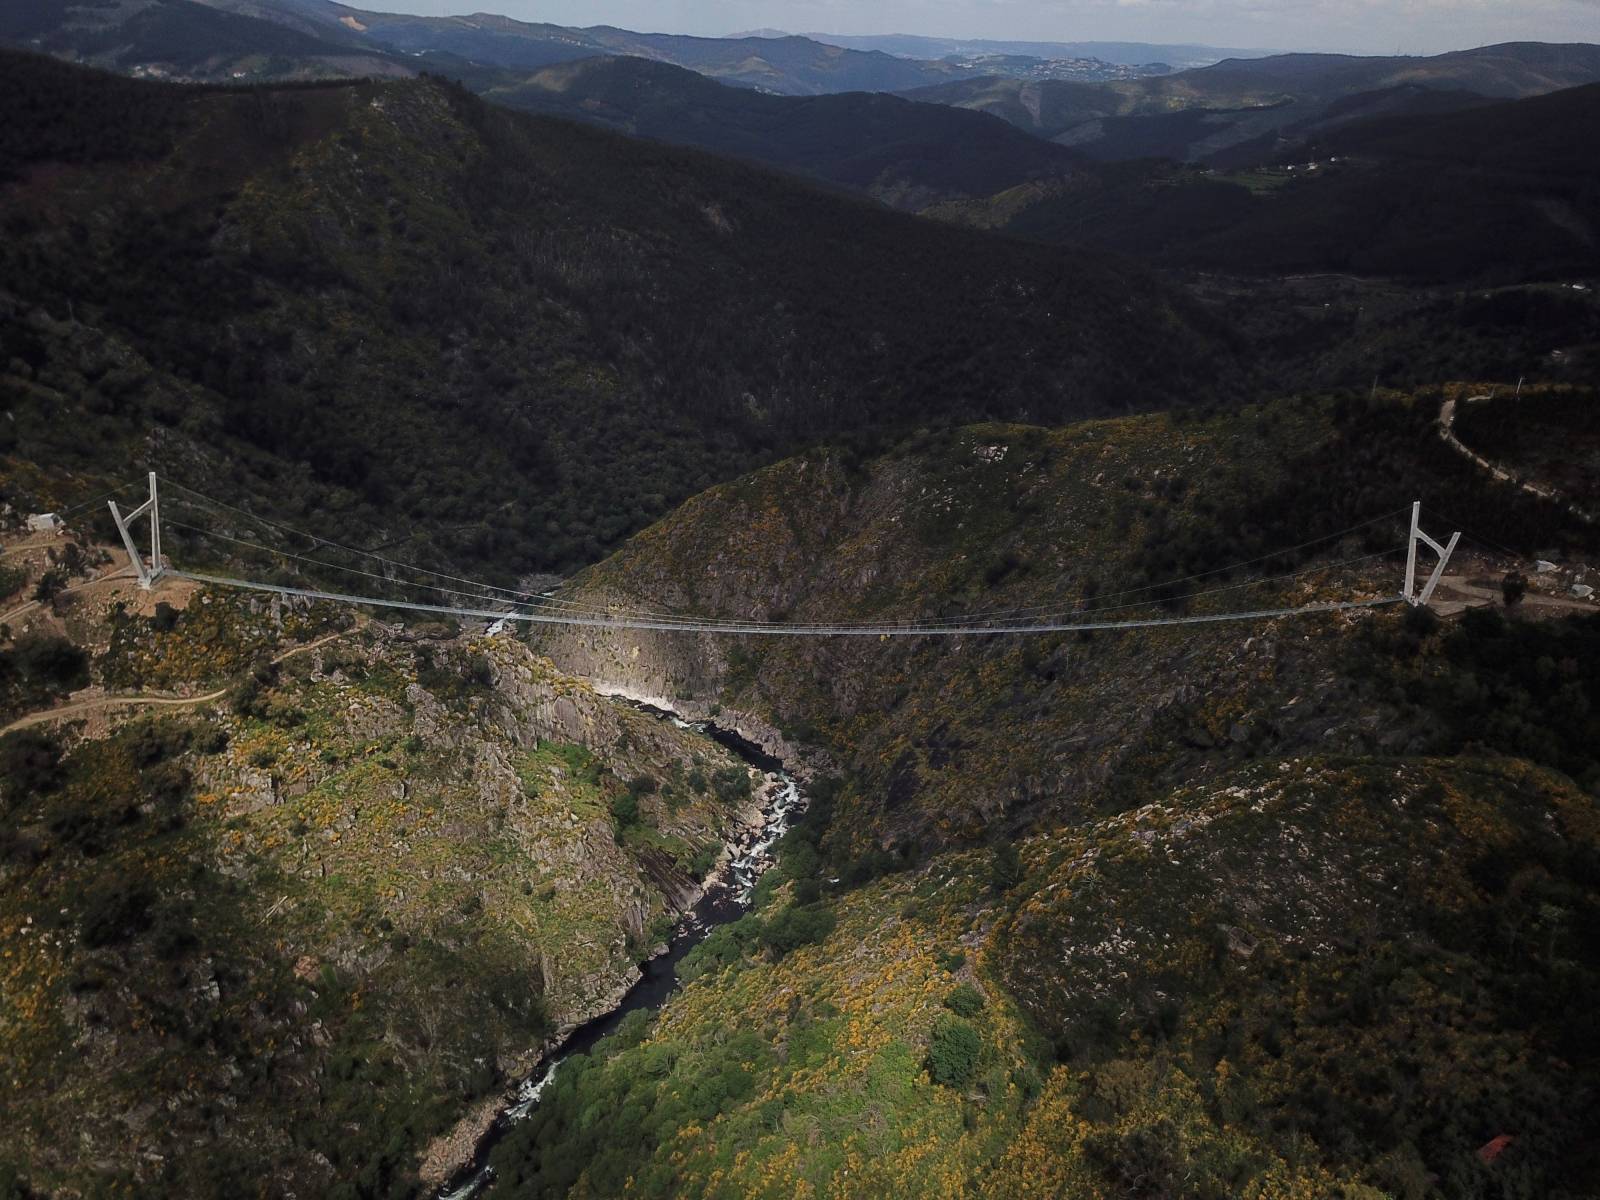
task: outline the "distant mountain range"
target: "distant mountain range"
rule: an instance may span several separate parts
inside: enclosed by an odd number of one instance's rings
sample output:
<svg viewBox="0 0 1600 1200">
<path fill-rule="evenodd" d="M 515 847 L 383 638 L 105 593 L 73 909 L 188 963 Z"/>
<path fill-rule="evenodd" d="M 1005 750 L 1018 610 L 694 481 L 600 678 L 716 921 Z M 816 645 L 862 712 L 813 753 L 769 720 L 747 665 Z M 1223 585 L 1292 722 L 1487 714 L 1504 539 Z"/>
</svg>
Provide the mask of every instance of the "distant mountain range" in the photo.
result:
<svg viewBox="0 0 1600 1200">
<path fill-rule="evenodd" d="M 1600 81 L 1600 46 L 1511 43 L 1426 58 L 1295 54 L 1227 62 L 1163 77 L 1092 85 L 1058 81 L 1033 82 L 998 78 L 957 81 L 911 92 L 913 98 L 990 112 L 1038 135 L 1106 160 L 1153 157 L 1231 165 L 1255 161 L 1331 128 L 1368 117 L 1440 107 L 1442 97 L 1455 96 L 1445 107 L 1467 107 L 1483 98 L 1516 99 Z"/>
<path fill-rule="evenodd" d="M 807 32 L 806 37 L 827 44 L 850 49 L 881 52 L 907 58 L 934 59 L 988 55 L 1029 57 L 1044 60 L 1092 59 L 1118 66 L 1136 67 L 1160 64 L 1177 70 L 1205 66 L 1230 58 L 1249 59 L 1277 54 L 1274 50 L 1213 47 L 1195 44 L 1160 44 L 1104 41 L 1054 42 L 937 38 L 912 35 L 843 35 Z M 750 36 L 783 37 L 783 32 L 767 30 Z"/>
<path fill-rule="evenodd" d="M 592 57 L 633 56 L 680 66 L 732 85 L 791 95 L 814 95 L 853 91 L 896 91 L 985 75 L 1014 73 L 1022 78 L 1115 79 L 1148 73 L 1079 55 L 1060 63 L 996 48 L 978 48 L 964 61 L 919 59 L 875 49 L 853 49 L 799 36 L 714 38 L 638 33 L 606 26 L 579 29 L 483 14 L 437 17 L 372 12 L 324 0 L 25 0 L 0 16 L 0 40 L 131 73 L 199 79 L 274 79 L 415 73 L 417 57 L 445 55 L 482 65 L 531 70 Z"/>
<path fill-rule="evenodd" d="M 1494 106 L 1600 82 L 1600 46 L 1513 43 L 1425 58 L 1298 54 L 1233 59 L 1175 73 L 1091 82 L 974 74 L 973 62 L 1002 61 L 1015 73 L 1074 62 L 1058 56 L 1095 51 L 1109 70 L 1143 71 L 1128 60 L 1221 52 L 1201 47 L 861 38 L 846 46 L 768 31 L 723 40 L 527 23 L 496 16 L 430 17 L 375 13 L 324 0 L 78 0 L 0 10 L 0 39 L 137 75 L 216 81 L 443 75 L 502 105 L 760 163 L 871 196 L 893 207 L 1045 241 L 1115 249 L 1165 266 L 1252 271 L 1339 270 L 1443 279 L 1504 272 L 1532 278 L 1592 261 L 1597 232 L 1582 155 L 1598 141 L 1592 93 L 1500 114 Z M 1542 150 L 1548 168 L 1529 172 L 1495 168 L 1496 187 L 1473 191 L 1470 146 L 1476 135 L 1487 163 L 1508 135 Z M 1437 130 L 1461 152 L 1443 165 L 1427 143 Z M 1474 195 L 1470 204 L 1438 191 L 1441 179 Z M 1360 141 L 1375 126 L 1391 131 L 1380 149 Z M 1320 176 L 1289 171 L 1321 155 Z"/>
<path fill-rule="evenodd" d="M 1418 112 L 1343 125 L 1318 134 L 1295 152 L 1299 161 L 1233 174 L 1159 161 L 1104 164 L 1057 184 L 1028 184 L 985 201 L 935 207 L 934 215 L 1044 241 L 1117 250 L 1165 267 L 1273 275 L 1320 272 L 1407 278 L 1427 282 L 1579 278 L 1600 272 L 1600 166 L 1591 149 L 1600 138 L 1600 83 L 1516 101 L 1478 103 L 1454 112 Z"/>
</svg>

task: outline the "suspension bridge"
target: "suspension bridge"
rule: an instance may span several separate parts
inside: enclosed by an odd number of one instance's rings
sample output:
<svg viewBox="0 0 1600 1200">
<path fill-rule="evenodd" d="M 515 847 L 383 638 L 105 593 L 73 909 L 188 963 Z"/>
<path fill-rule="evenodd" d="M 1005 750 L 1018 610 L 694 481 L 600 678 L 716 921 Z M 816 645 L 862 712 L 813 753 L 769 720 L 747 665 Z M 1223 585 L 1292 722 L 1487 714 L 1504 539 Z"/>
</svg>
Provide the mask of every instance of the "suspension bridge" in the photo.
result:
<svg viewBox="0 0 1600 1200">
<path fill-rule="evenodd" d="M 706 635 L 831 638 L 895 638 L 1013 636 L 1259 621 L 1351 611 L 1402 603 L 1425 605 L 1430 600 L 1462 535 L 1458 531 L 1441 544 L 1421 529 L 1421 502 L 1411 504 L 1409 534 L 1404 542 L 1377 552 L 1320 564 L 1299 571 L 1173 595 L 1172 590 L 1333 543 L 1406 515 L 1402 508 L 1325 536 L 1210 571 L 1096 597 L 1067 606 L 1040 605 L 892 621 L 778 621 L 696 615 L 659 609 L 600 606 L 553 595 L 500 587 L 405 562 L 300 530 L 169 481 L 165 485 L 151 472 L 144 501 L 126 512 L 111 498 L 107 505 L 140 587 L 149 590 L 165 579 L 291 598 L 513 624 L 561 626 L 622 631 L 679 632 Z M 1373 597 L 1322 600 L 1286 607 L 1254 607 L 1189 615 L 1139 614 L 1163 602 L 1210 599 L 1272 584 L 1283 584 L 1397 555 L 1405 552 L 1404 582 L 1397 592 Z M 163 527 L 293 565 L 363 579 L 363 591 L 274 582 L 188 567 L 171 562 L 163 550 Z M 352 556 L 380 569 L 368 570 L 180 520 L 162 512 L 164 503 L 195 519 L 245 520 L 278 536 L 296 537 L 323 552 Z M 429 600 L 372 594 L 375 581 L 387 589 L 428 592 L 438 598 Z M 1426 580 L 1418 580 L 1419 549 L 1431 550 L 1438 560 Z M 149 522 L 144 551 L 134 529 L 140 520 Z M 107 494 L 123 495 L 136 484 Z"/>
</svg>

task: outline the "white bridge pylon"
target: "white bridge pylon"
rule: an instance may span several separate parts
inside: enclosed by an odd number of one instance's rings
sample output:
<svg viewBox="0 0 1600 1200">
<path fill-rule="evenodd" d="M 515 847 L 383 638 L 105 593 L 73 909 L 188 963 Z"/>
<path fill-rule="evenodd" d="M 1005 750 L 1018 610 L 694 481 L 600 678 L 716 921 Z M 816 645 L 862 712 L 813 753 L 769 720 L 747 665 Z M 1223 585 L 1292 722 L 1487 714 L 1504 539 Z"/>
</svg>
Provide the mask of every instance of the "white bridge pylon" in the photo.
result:
<svg viewBox="0 0 1600 1200">
<path fill-rule="evenodd" d="M 1406 602 L 1414 607 L 1420 607 L 1428 604 L 1462 535 L 1459 531 L 1453 532 L 1447 544 L 1443 546 L 1420 529 L 1421 501 L 1416 501 L 1412 507 L 1403 598 Z M 1416 590 L 1417 555 L 1419 542 L 1424 543 L 1439 556 L 1439 560 L 1419 595 Z"/>
<path fill-rule="evenodd" d="M 141 588 L 148 591 L 165 572 L 162 550 L 158 484 L 156 473 L 150 472 L 148 476 L 149 495 L 146 501 L 137 508 L 125 513 L 120 511 L 115 500 L 109 501 L 109 508 L 133 567 Z M 148 563 L 142 558 L 129 528 L 130 524 L 148 513 L 150 520 L 150 550 Z"/>
</svg>

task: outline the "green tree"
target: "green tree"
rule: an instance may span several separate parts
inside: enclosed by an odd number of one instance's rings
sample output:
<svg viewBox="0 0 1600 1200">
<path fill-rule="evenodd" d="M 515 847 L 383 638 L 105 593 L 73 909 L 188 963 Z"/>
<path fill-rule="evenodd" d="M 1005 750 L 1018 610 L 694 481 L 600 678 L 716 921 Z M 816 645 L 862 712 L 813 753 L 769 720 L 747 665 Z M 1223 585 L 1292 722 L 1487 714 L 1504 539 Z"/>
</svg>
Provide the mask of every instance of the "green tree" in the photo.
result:
<svg viewBox="0 0 1600 1200">
<path fill-rule="evenodd" d="M 991 885 L 996 895 L 1003 895 L 1019 884 L 1023 880 L 1024 870 L 1020 854 L 1015 845 L 1009 842 L 1002 842 L 993 848 L 991 863 Z"/>
<path fill-rule="evenodd" d="M 1505 575 L 1502 581 L 1502 589 L 1504 604 L 1508 607 L 1514 606 L 1522 601 L 1528 591 L 1528 581 L 1526 575 L 1520 571 L 1514 570 Z"/>
<path fill-rule="evenodd" d="M 619 830 L 638 825 L 640 817 L 638 795 L 631 790 L 613 797 L 610 803 L 610 810 L 614 821 Z"/>
<path fill-rule="evenodd" d="M 58 597 L 66 589 L 66 578 L 59 570 L 49 570 L 44 573 L 37 582 L 34 592 L 34 600 L 44 604 L 48 604 Z"/>
<path fill-rule="evenodd" d="M 981 1038 L 971 1024 L 956 1016 L 943 1016 L 935 1023 L 925 1064 L 934 1083 L 955 1088 L 965 1087 L 970 1082 L 976 1070 L 982 1047 Z"/>
<path fill-rule="evenodd" d="M 946 996 L 944 1003 L 945 1007 L 962 1017 L 974 1017 L 985 1008 L 985 1002 L 980 993 L 969 984 L 961 983 Z"/>
</svg>

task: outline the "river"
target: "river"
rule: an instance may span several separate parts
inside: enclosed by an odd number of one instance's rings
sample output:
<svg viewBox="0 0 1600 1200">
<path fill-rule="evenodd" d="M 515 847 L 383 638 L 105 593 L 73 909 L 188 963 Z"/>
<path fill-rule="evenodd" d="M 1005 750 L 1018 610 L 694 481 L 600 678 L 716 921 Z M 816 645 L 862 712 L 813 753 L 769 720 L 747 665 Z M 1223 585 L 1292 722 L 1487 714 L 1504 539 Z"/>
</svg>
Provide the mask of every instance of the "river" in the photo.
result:
<svg viewBox="0 0 1600 1200">
<path fill-rule="evenodd" d="M 637 1010 L 660 1009 L 680 985 L 676 969 L 686 955 L 718 927 L 739 918 L 749 909 L 756 883 L 774 861 L 773 848 L 806 807 L 806 799 L 797 782 L 784 770 L 783 763 L 740 735 L 707 722 L 685 722 L 674 713 L 651 704 L 620 698 L 616 701 L 705 734 L 775 781 L 766 791 L 762 826 L 734 845 L 730 864 L 697 904 L 679 922 L 665 952 L 642 964 L 640 978 L 614 1009 L 577 1028 L 544 1059 L 533 1074 L 519 1085 L 514 1096 L 476 1146 L 472 1160 L 460 1168 L 438 1195 L 438 1200 L 473 1200 L 494 1180 L 488 1161 L 491 1152 L 515 1124 L 536 1110 L 541 1094 L 567 1058 L 588 1051 L 616 1029 L 626 1015 Z"/>
</svg>

